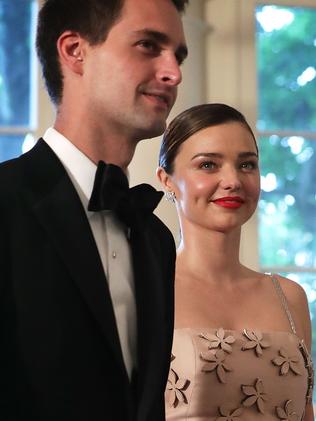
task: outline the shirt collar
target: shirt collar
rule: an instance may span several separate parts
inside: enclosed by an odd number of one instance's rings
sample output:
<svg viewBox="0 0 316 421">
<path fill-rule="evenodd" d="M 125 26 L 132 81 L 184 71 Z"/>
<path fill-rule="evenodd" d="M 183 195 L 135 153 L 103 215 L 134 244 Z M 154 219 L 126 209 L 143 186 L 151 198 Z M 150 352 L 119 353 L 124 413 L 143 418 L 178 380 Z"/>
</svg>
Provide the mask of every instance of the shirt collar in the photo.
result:
<svg viewBox="0 0 316 421">
<path fill-rule="evenodd" d="M 53 128 L 48 128 L 43 137 L 44 140 L 54 152 L 63 164 L 69 176 L 74 184 L 83 203 L 86 208 L 92 192 L 97 166 L 70 141 L 55 129 Z"/>
</svg>

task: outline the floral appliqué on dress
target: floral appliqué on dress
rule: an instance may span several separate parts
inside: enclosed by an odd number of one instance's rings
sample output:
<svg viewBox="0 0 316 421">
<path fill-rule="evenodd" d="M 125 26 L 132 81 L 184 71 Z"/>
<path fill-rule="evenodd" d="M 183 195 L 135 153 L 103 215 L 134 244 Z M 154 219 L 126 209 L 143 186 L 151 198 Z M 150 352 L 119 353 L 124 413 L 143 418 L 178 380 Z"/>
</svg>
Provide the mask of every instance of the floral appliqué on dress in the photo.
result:
<svg viewBox="0 0 316 421">
<path fill-rule="evenodd" d="M 208 352 L 199 354 L 202 360 L 208 362 L 202 368 L 202 372 L 210 372 L 215 371 L 217 375 L 218 380 L 222 383 L 226 383 L 226 373 L 233 370 L 226 360 L 226 355 L 232 353 L 232 348 L 231 344 L 235 343 L 235 339 L 233 335 L 229 335 L 225 336 L 227 334 L 223 328 L 219 328 L 216 332 L 216 334 L 202 333 L 198 336 L 208 342 Z"/>
<path fill-rule="evenodd" d="M 176 407 L 180 403 L 188 404 L 187 399 L 185 393 L 185 391 L 191 382 L 187 379 L 179 378 L 176 372 L 170 367 L 169 374 L 167 385 L 167 390 L 169 390 L 169 396 L 168 400 L 171 407 Z M 172 354 L 171 361 L 173 361 L 176 357 Z"/>
<path fill-rule="evenodd" d="M 281 421 L 299 421 L 299 417 L 298 416 L 294 411 L 293 403 L 291 400 L 287 400 L 285 403 L 284 408 L 280 407 L 276 407 L 276 413 L 278 417 Z"/>
<path fill-rule="evenodd" d="M 262 381 L 261 379 L 257 379 L 255 383 L 255 385 L 243 385 L 242 388 L 243 393 L 247 396 L 242 403 L 244 407 L 249 407 L 255 404 L 256 404 L 257 408 L 260 413 L 264 414 L 264 404 L 267 400 L 267 395 L 264 390 L 264 386 Z"/>
<path fill-rule="evenodd" d="M 214 350 L 209 351 L 206 353 L 201 353 L 201 359 L 207 362 L 202 368 L 202 372 L 209 372 L 216 371 L 218 379 L 221 383 L 226 383 L 226 372 L 234 371 L 228 364 L 225 360 L 226 356 L 225 352 L 220 349 L 215 352 Z"/>
<path fill-rule="evenodd" d="M 216 334 L 215 335 L 206 333 L 207 334 L 200 334 L 199 336 L 204 339 L 208 341 L 208 349 L 211 349 L 220 348 L 224 351 L 228 353 L 232 353 L 232 349 L 231 344 L 235 343 L 235 339 L 233 335 L 229 335 L 225 337 L 225 331 L 223 328 L 219 328 L 216 332 Z"/>
<path fill-rule="evenodd" d="M 220 416 L 216 418 L 216 421 L 241 421 L 241 418 L 240 418 L 243 412 L 243 409 L 241 408 L 234 409 L 232 410 L 227 407 L 228 406 L 223 405 L 219 408 L 219 412 Z"/>
<path fill-rule="evenodd" d="M 248 339 L 249 340 L 243 344 L 242 350 L 245 351 L 250 349 L 254 349 L 257 356 L 260 357 L 263 353 L 263 349 L 270 347 L 270 343 L 266 340 L 263 339 L 263 334 L 259 331 L 252 331 L 245 329 L 244 329 L 243 333 Z"/>
<path fill-rule="evenodd" d="M 298 366 L 299 362 L 299 360 L 298 356 L 289 356 L 287 352 L 283 347 L 279 351 L 279 356 L 275 358 L 272 360 L 273 364 L 274 364 L 280 367 L 280 375 L 287 375 L 291 370 L 294 374 L 298 375 L 301 375 L 301 373 Z"/>
</svg>

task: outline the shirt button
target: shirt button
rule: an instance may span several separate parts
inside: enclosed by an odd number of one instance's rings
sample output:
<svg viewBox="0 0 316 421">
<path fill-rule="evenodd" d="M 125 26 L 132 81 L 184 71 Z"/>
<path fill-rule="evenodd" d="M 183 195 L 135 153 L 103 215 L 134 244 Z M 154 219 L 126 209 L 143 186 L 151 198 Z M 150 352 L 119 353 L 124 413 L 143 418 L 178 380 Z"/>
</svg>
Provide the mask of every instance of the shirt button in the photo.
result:
<svg viewBox="0 0 316 421">
<path fill-rule="evenodd" d="M 112 257 L 114 260 L 117 256 L 117 254 L 114 250 L 112 253 Z"/>
</svg>

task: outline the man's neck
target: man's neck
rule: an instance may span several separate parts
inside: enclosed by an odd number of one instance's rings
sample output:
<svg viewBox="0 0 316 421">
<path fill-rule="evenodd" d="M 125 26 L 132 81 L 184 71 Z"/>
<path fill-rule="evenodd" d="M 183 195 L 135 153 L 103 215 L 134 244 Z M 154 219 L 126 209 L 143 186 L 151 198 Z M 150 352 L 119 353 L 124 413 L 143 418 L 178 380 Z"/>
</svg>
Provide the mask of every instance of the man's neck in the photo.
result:
<svg viewBox="0 0 316 421">
<path fill-rule="evenodd" d="M 133 142 L 128 138 L 122 135 L 114 134 L 110 131 L 106 133 L 102 130 L 93 127 L 92 129 L 89 125 L 84 124 L 84 120 L 78 122 L 78 120 L 72 125 L 67 118 L 67 124 L 65 124 L 63 119 L 57 117 L 54 127 L 55 129 L 70 141 L 83 153 L 90 159 L 97 164 L 101 160 L 107 163 L 111 163 L 119 166 L 124 170 L 126 170 L 132 159 L 134 154 L 137 142 Z"/>
</svg>

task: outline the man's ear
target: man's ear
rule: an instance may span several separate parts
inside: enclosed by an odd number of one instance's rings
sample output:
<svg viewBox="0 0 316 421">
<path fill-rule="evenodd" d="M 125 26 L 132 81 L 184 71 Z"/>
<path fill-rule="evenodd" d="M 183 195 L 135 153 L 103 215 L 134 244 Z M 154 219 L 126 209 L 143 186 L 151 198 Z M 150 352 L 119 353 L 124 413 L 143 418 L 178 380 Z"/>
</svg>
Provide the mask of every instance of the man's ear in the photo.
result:
<svg viewBox="0 0 316 421">
<path fill-rule="evenodd" d="M 77 32 L 69 31 L 64 31 L 60 36 L 57 41 L 57 48 L 61 65 L 68 67 L 72 71 L 77 74 L 81 75 L 83 73 L 83 69 L 84 55 L 85 49 L 84 47 L 86 42 Z"/>
</svg>

